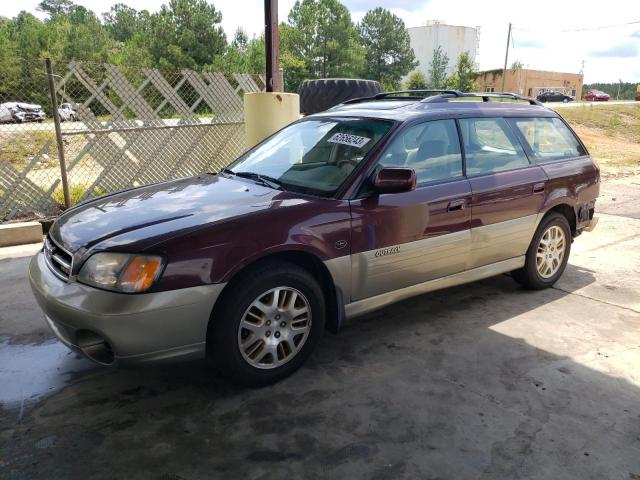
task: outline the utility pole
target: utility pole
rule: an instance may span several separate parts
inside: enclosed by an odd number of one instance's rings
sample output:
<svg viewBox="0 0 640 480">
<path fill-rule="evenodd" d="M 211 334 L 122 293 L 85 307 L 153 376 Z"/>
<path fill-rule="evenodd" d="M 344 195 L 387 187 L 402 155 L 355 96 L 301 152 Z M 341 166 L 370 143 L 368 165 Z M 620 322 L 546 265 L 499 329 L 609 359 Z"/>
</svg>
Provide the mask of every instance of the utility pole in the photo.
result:
<svg viewBox="0 0 640 480">
<path fill-rule="evenodd" d="M 50 58 L 45 58 L 45 66 L 47 74 L 49 91 L 57 146 L 63 194 L 65 208 L 71 208 L 71 203 L 67 174 L 67 170 L 64 152 L 64 147 L 60 122 L 60 118 L 58 109 L 57 96 L 53 78 L 54 76 Z"/>
<path fill-rule="evenodd" d="M 618 88 L 616 98 L 616 100 L 619 100 L 620 91 L 622 80 L 623 79 L 619 79 Z"/>
<path fill-rule="evenodd" d="M 512 25 L 513 24 L 509 23 L 508 30 L 508 34 L 506 46 L 505 58 L 502 79 L 502 87 L 501 91 L 503 91 L 504 93 L 505 87 L 506 74 L 508 58 L 510 42 L 511 40 L 511 35 Z"/>
<path fill-rule="evenodd" d="M 279 52 L 280 44 L 278 18 L 278 0 L 264 0 L 265 26 L 265 42 L 266 64 L 266 92 L 279 92 L 283 91 L 282 78 L 280 73 L 279 60 Z"/>
</svg>

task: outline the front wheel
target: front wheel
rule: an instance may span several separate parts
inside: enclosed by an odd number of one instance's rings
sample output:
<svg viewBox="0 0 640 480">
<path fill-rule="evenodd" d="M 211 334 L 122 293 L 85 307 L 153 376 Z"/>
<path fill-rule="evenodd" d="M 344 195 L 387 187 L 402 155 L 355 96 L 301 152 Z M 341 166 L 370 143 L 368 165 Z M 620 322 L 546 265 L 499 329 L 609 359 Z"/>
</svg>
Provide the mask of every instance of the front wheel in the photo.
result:
<svg viewBox="0 0 640 480">
<path fill-rule="evenodd" d="M 551 287 L 558 280 L 565 270 L 570 253 L 572 239 L 570 226 L 565 216 L 555 212 L 546 216 L 538 227 L 526 255 L 525 266 L 521 269 L 512 272 L 513 278 L 526 287 L 532 289 L 542 289 Z"/>
<path fill-rule="evenodd" d="M 323 333 L 325 320 L 325 305 L 322 290 L 314 277 L 305 270 L 291 263 L 268 261 L 246 273 L 236 280 L 222 300 L 222 305 L 212 316 L 208 333 L 208 349 L 221 373 L 233 382 L 246 385 L 259 386 L 275 382 L 289 375 L 301 366 L 315 348 Z"/>
</svg>

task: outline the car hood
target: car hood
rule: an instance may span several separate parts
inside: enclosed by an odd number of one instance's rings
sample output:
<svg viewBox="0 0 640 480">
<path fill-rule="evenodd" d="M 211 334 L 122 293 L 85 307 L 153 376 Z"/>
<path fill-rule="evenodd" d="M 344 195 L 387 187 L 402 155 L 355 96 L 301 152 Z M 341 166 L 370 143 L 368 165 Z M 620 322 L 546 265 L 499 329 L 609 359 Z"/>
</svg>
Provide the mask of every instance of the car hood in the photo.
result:
<svg viewBox="0 0 640 480">
<path fill-rule="evenodd" d="M 207 174 L 133 189 L 89 201 L 71 209 L 61 215 L 51 228 L 50 235 L 67 250 L 74 253 L 88 250 L 98 245 L 105 248 L 136 244 L 136 248 L 143 249 L 175 236 L 197 230 L 211 224 L 243 215 L 248 215 L 271 207 L 273 198 L 296 197 L 295 195 L 260 186 L 248 180 L 224 176 Z"/>
<path fill-rule="evenodd" d="M 22 110 L 34 111 L 38 111 L 43 109 L 41 105 L 36 104 L 32 104 L 20 102 L 18 102 L 11 104 L 10 107 L 16 107 Z"/>
</svg>

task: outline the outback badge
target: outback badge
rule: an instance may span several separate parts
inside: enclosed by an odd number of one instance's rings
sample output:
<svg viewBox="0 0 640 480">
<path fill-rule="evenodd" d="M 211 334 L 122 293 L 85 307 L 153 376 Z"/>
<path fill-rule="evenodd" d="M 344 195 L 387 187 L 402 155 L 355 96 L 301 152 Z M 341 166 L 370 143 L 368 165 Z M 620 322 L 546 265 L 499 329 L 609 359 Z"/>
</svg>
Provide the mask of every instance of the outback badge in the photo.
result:
<svg viewBox="0 0 640 480">
<path fill-rule="evenodd" d="M 396 247 L 391 247 L 382 249 L 375 252 L 375 257 L 379 257 L 398 253 L 400 249 L 400 246 L 394 246 Z"/>
</svg>

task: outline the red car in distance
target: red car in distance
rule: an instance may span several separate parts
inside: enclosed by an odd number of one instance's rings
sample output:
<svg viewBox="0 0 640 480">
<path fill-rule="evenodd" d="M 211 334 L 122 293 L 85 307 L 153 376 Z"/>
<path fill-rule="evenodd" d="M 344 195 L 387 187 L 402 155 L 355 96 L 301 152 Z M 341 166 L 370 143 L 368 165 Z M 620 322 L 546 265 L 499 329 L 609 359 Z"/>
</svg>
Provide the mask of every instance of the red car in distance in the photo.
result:
<svg viewBox="0 0 640 480">
<path fill-rule="evenodd" d="M 598 90 L 592 89 L 590 89 L 586 95 L 584 97 L 586 101 L 607 101 L 610 99 L 610 95 L 604 92 Z"/>
</svg>

